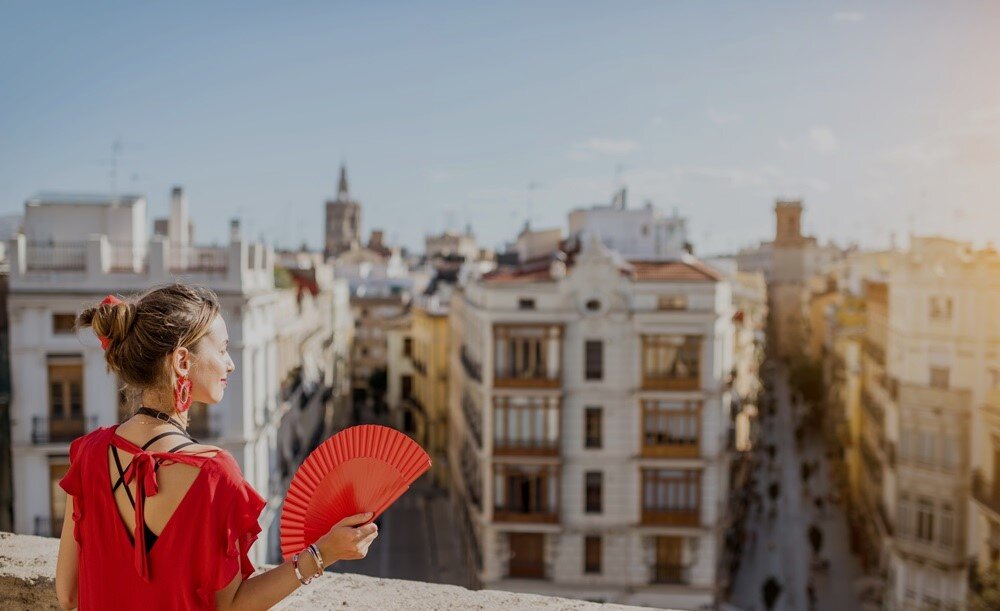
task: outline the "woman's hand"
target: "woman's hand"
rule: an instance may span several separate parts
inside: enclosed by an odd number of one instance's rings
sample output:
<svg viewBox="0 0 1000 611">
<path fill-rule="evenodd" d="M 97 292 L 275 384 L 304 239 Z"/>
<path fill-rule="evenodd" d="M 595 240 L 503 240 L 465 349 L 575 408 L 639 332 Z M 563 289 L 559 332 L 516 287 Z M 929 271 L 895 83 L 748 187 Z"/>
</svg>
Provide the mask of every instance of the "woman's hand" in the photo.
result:
<svg viewBox="0 0 1000 611">
<path fill-rule="evenodd" d="M 378 535 L 378 526 L 373 523 L 367 523 L 372 517 L 374 513 L 369 512 L 345 518 L 338 523 L 325 535 L 318 540 L 317 544 L 323 557 L 324 563 L 328 566 L 339 560 L 353 560 L 365 558 L 370 545 Z"/>
</svg>

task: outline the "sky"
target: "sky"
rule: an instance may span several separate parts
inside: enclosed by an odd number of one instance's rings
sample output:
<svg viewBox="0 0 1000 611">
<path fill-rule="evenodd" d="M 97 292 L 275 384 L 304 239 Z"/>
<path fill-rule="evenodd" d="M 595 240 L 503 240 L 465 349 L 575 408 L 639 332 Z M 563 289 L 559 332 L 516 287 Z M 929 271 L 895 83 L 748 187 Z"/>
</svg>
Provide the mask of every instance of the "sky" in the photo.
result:
<svg viewBox="0 0 1000 611">
<path fill-rule="evenodd" d="M 726 253 L 773 236 L 773 207 L 776 198 L 803 198 L 805 231 L 822 239 L 876 248 L 912 233 L 949 235 L 982 243 L 1000 238 L 1000 2 L 685 2 L 679 1 L 413 2 L 44 2 L 0 0 L 0 214 L 20 213 L 27 198 L 41 191 L 141 193 L 147 197 L 150 221 L 168 212 L 170 188 L 185 188 L 200 243 L 227 240 L 229 218 L 240 217 L 245 233 L 279 247 L 322 246 L 324 201 L 335 196 L 340 163 L 346 163 L 352 196 L 362 204 L 362 230 L 384 229 L 390 241 L 419 251 L 424 235 L 470 225 L 482 246 L 495 247 L 512 239 L 528 219 L 532 227 L 566 227 L 566 213 L 576 207 L 607 203 L 619 187 L 627 186 L 630 206 L 652 204 L 687 217 L 696 253 Z"/>
</svg>

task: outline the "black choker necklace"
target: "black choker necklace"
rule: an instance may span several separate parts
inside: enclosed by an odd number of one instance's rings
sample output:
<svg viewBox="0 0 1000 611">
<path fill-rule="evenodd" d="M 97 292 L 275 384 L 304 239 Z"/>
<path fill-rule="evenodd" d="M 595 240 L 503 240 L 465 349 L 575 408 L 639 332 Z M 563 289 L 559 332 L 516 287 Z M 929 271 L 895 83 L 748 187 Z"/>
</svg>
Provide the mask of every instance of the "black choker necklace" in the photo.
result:
<svg viewBox="0 0 1000 611">
<path fill-rule="evenodd" d="M 141 414 L 149 416 L 173 425 L 182 431 L 186 431 L 185 427 L 179 422 L 165 413 L 164 412 L 152 409 L 145 406 L 141 406 L 136 410 L 136 414 Z"/>
</svg>

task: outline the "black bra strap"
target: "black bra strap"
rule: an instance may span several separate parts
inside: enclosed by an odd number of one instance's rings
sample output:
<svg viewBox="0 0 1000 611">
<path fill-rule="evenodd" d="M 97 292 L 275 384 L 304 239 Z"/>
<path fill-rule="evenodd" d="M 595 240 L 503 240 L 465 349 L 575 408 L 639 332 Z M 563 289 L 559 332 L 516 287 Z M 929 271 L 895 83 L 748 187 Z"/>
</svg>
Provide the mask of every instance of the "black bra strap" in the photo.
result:
<svg viewBox="0 0 1000 611">
<path fill-rule="evenodd" d="M 171 435 L 177 435 L 185 437 L 189 440 L 169 450 L 169 452 L 175 452 L 181 448 L 196 444 L 198 441 L 183 433 L 172 431 L 168 431 L 155 436 L 141 447 L 144 451 L 159 439 Z M 112 490 L 113 495 L 117 490 L 124 482 L 124 470 L 122 466 L 116 446 L 112 445 L 112 449 L 118 470 L 120 475 Z M 129 488 L 125 486 L 126 491 L 132 504 L 134 505 L 134 499 Z M 157 462 L 153 470 L 158 470 L 161 463 Z"/>
</svg>

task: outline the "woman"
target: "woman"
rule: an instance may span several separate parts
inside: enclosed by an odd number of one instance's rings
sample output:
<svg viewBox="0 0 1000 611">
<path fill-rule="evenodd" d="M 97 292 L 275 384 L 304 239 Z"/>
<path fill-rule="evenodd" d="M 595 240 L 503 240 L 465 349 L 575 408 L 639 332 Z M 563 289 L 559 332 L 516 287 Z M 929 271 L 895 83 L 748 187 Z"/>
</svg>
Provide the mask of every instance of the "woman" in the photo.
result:
<svg viewBox="0 0 1000 611">
<path fill-rule="evenodd" d="M 70 447 L 70 468 L 59 484 L 68 493 L 56 573 L 56 590 L 61 607 L 87 609 L 129 608 L 144 609 L 267 609 L 336 561 L 363 558 L 377 534 L 377 525 L 368 523 L 371 513 L 348 517 L 291 560 L 255 576 L 247 552 L 261 531 L 257 518 L 266 503 L 243 478 L 235 459 L 225 450 L 198 442 L 185 434 L 191 402 L 218 403 L 235 366 L 228 352 L 228 334 L 216 294 L 205 288 L 176 284 L 154 289 L 135 300 L 123 302 L 112 296 L 79 314 L 78 327 L 91 327 L 104 347 L 107 366 L 131 388 L 141 391 L 141 406 L 122 424 L 98 429 L 74 441 Z"/>
</svg>

